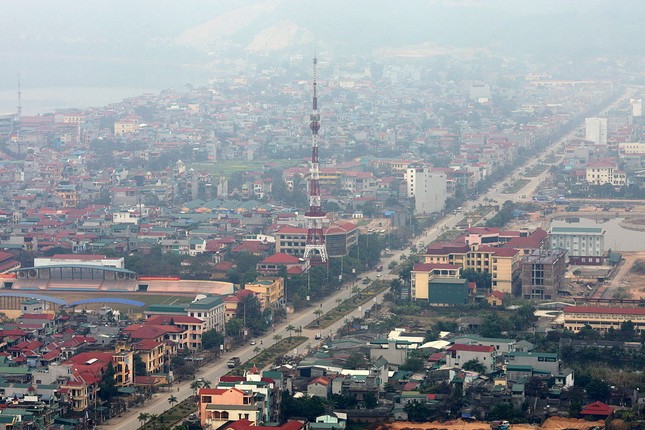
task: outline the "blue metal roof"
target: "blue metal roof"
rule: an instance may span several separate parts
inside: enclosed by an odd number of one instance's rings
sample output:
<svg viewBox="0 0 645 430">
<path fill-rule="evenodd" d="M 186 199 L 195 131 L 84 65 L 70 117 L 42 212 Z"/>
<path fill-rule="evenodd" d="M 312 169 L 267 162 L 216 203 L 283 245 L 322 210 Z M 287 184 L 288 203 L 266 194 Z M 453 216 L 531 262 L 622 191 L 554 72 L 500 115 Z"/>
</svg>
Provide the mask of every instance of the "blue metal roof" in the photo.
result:
<svg viewBox="0 0 645 430">
<path fill-rule="evenodd" d="M 32 293 L 22 293 L 4 290 L 2 292 L 2 296 L 9 297 L 15 297 L 30 298 L 49 302 L 54 303 L 60 305 L 65 305 L 67 301 L 57 298 L 40 294 Z"/>
</svg>

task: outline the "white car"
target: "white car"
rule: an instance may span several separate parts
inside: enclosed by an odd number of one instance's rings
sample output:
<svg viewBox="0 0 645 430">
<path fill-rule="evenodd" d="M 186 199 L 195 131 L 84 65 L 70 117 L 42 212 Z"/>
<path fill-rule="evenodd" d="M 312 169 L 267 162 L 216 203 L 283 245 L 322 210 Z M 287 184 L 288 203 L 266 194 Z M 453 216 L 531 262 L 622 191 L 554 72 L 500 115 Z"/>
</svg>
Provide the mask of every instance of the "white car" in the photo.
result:
<svg viewBox="0 0 645 430">
<path fill-rule="evenodd" d="M 377 274 L 376 277 L 379 278 L 381 277 L 381 274 Z"/>
<path fill-rule="evenodd" d="M 256 343 L 256 340 L 251 340 L 250 345 L 256 345 L 257 341 Z"/>
</svg>

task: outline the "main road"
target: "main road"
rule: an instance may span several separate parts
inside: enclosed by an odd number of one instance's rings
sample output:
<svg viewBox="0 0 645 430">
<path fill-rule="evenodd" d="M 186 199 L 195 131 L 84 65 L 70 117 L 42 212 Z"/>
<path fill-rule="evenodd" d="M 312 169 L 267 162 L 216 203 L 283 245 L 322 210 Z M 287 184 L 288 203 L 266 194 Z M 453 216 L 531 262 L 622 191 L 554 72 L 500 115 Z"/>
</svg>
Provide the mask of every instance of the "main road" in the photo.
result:
<svg viewBox="0 0 645 430">
<path fill-rule="evenodd" d="M 253 350 L 258 346 L 265 348 L 275 344 L 273 337 L 277 334 L 284 338 L 290 335 L 285 329 L 289 325 L 304 327 L 316 319 L 315 312 L 317 308 L 327 312 L 337 305 L 336 299 L 345 299 L 350 297 L 352 288 L 347 286 L 331 293 L 325 300 L 314 306 L 288 316 L 286 321 L 262 337 L 256 338 L 257 346 L 247 344 L 235 350 L 223 354 L 217 362 L 205 366 L 198 371 L 198 376 L 211 381 L 216 381 L 229 371 L 225 362 L 232 356 L 239 356 L 244 363 L 257 354 Z M 133 408 L 119 416 L 111 419 L 103 427 L 113 430 L 130 430 L 138 428 L 140 424 L 137 419 L 138 413 L 160 414 L 169 408 L 169 396 L 175 396 L 180 402 L 193 394 L 189 382 L 175 384 L 172 392 L 158 393 L 142 407 Z M 505 194 L 501 191 L 508 178 L 474 200 L 463 205 L 464 213 L 478 205 L 487 203 L 489 199 L 496 200 L 501 204 L 506 200 L 518 201 L 531 199 L 533 191 L 547 178 L 548 170 L 533 178 L 520 190 L 512 194 Z M 455 228 L 465 215 L 459 213 L 448 215 L 417 237 L 417 248 L 422 247 L 432 242 L 446 229 Z M 539 163 L 543 163 L 546 157 L 556 153 L 555 149 L 561 147 L 569 140 L 575 136 L 575 129 L 551 144 L 549 149 L 545 150 L 543 155 L 526 163 L 522 168 L 529 168 Z M 301 353 L 321 342 L 314 339 L 316 331 L 303 329 L 302 335 L 310 339 L 300 346 L 298 352 Z M 383 299 L 384 291 L 372 301 L 348 314 L 349 319 L 363 315 L 365 311 Z M 385 268 L 393 261 L 398 262 L 406 250 L 390 250 L 381 262 Z M 323 338 L 337 332 L 345 323 L 342 318 L 321 332 Z M 624 102 L 636 89 L 632 89 L 606 108 L 611 109 Z M 363 277 L 373 280 L 377 279 L 380 274 L 373 270 L 362 273 Z M 390 280 L 395 276 L 387 272 L 381 278 Z M 361 283 L 358 288 L 364 288 Z"/>
</svg>

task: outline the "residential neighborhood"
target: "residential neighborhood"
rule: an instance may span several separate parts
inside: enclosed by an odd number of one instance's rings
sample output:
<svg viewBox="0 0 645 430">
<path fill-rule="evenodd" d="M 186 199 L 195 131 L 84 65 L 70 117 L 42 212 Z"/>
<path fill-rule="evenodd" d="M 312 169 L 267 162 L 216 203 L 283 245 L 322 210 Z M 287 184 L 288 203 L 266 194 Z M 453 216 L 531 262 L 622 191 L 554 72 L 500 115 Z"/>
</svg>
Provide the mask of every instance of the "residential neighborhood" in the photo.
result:
<svg viewBox="0 0 645 430">
<path fill-rule="evenodd" d="M 564 79 L 542 70 L 539 63 L 515 64 L 504 71 L 476 59 L 463 62 L 461 78 L 444 75 L 429 86 L 427 64 L 394 62 L 379 69 L 357 68 L 353 62 L 314 61 L 314 81 L 293 70 L 305 65 L 296 57 L 292 62 L 213 79 L 208 85 L 136 95 L 106 106 L 0 118 L 0 429 L 170 428 L 205 429 L 283 428 L 287 430 L 361 428 L 388 422 L 413 424 L 455 420 L 539 424 L 552 417 L 642 425 L 645 315 L 642 296 L 645 268 L 643 251 L 645 127 L 640 107 L 645 88 L 604 78 Z M 311 246 L 325 249 L 320 259 L 310 258 Z"/>
</svg>

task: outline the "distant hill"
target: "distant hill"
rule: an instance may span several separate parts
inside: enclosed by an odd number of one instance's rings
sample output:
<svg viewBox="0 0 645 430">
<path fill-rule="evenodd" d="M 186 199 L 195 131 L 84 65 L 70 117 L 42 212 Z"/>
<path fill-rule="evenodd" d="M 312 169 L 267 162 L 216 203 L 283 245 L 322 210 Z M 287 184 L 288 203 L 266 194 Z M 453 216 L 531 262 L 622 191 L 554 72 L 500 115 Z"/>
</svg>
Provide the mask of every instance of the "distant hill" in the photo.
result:
<svg viewBox="0 0 645 430">
<path fill-rule="evenodd" d="M 0 89 L 15 88 L 19 72 L 26 88 L 42 85 L 87 85 L 159 87 L 207 80 L 212 73 L 214 61 L 240 59 L 258 52 L 268 56 L 267 60 L 296 53 L 307 57 L 316 51 L 336 56 L 456 55 L 467 56 L 475 52 L 504 56 L 525 55 L 561 59 L 595 58 L 605 56 L 642 55 L 642 31 L 640 22 L 645 14 L 645 2 L 640 0 L 436 0 L 85 0 L 58 0 L 54 2 L 2 2 L 0 9 L 0 64 Z"/>
</svg>

